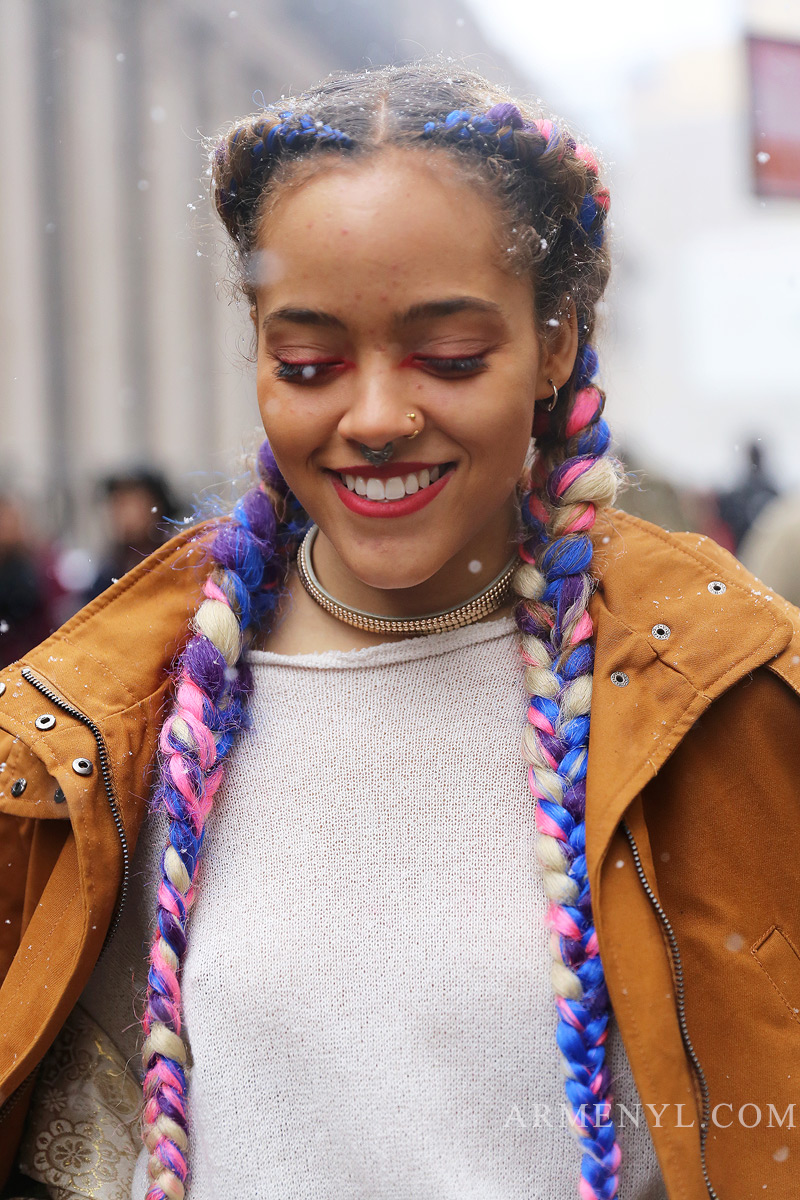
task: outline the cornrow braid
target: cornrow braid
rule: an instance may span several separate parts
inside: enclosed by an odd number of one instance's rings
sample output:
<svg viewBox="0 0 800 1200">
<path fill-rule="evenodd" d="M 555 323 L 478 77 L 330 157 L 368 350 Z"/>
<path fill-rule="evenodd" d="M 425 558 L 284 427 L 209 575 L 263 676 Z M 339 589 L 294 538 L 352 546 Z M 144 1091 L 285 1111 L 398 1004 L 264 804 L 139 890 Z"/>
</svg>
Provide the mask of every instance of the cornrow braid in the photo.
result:
<svg viewBox="0 0 800 1200">
<path fill-rule="evenodd" d="M 180 971 L 187 947 L 187 917 L 193 901 L 206 821 L 236 734 L 246 725 L 245 702 L 251 690 L 251 677 L 241 657 L 250 632 L 259 628 L 276 603 L 278 589 L 303 527 L 299 508 L 286 490 L 266 442 L 259 453 L 260 485 L 245 493 L 230 518 L 220 522 L 209 551 L 216 564 L 204 586 L 204 598 L 194 618 L 195 635 L 187 644 L 178 662 L 175 703 L 160 732 L 160 775 L 153 799 L 155 808 L 163 807 L 169 818 L 168 840 L 161 859 L 162 877 L 158 886 L 156 930 L 151 950 L 145 1011 L 142 1022 L 145 1038 L 142 1050 L 144 1077 L 143 1139 L 150 1154 L 148 1200 L 182 1200 L 188 1175 L 188 1137 L 186 1065 L 187 1054 L 182 1035 Z"/>
<path fill-rule="evenodd" d="M 529 767 L 529 788 L 536 802 L 537 851 L 549 904 L 547 921 L 551 931 L 551 979 L 558 1013 L 557 1042 L 561 1054 L 572 1129 L 582 1148 L 580 1194 L 583 1200 L 609 1200 L 617 1194 L 620 1151 L 611 1114 L 613 1098 L 605 1048 L 610 1008 L 593 916 L 585 852 L 585 801 L 594 654 L 588 604 L 593 587 L 591 530 L 598 510 L 614 502 L 620 478 L 619 464 L 609 455 L 610 433 L 602 414 L 605 396 L 592 382 L 598 359 L 591 347 L 583 346 L 579 355 L 578 390 L 566 421 L 565 438 L 550 459 L 538 457 L 533 485 L 521 503 L 528 534 L 519 548 L 523 563 L 515 575 L 515 588 L 521 599 L 516 611 L 530 700 L 522 750 Z"/>
<path fill-rule="evenodd" d="M 308 114 L 299 115 L 287 110 L 281 112 L 272 121 L 256 118 L 238 126 L 227 141 L 218 145 L 215 151 L 215 162 L 220 169 L 228 168 L 227 185 L 218 189 L 216 203 L 230 230 L 238 228 L 238 213 L 248 211 L 260 194 L 264 177 L 271 160 L 276 162 L 285 151 L 298 153 L 308 149 L 313 145 L 324 145 L 348 149 L 353 145 L 346 133 Z"/>
</svg>

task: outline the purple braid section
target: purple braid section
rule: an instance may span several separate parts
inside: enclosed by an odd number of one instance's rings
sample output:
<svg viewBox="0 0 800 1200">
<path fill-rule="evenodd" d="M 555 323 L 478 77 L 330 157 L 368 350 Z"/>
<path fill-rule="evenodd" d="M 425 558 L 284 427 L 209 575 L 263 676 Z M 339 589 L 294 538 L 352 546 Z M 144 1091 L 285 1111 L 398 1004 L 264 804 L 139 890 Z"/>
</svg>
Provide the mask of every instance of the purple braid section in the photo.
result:
<svg viewBox="0 0 800 1200">
<path fill-rule="evenodd" d="M 514 581 L 522 600 L 516 611 L 526 669 L 526 686 L 531 696 L 522 750 L 529 764 L 529 788 L 536 802 L 537 847 L 549 909 L 552 963 L 551 974 L 558 1015 L 557 1034 L 573 1128 L 583 1151 L 579 1191 L 582 1200 L 609 1200 L 617 1195 L 620 1155 L 612 1115 L 613 1098 L 605 1046 L 610 1007 L 593 918 L 585 851 L 585 806 L 592 675 L 594 665 L 593 630 L 587 607 L 593 584 L 590 574 L 593 552 L 590 535 L 597 509 L 612 502 L 617 486 L 617 464 L 608 454 L 611 433 L 602 417 L 603 395 L 591 382 L 598 363 L 593 350 L 586 345 L 580 350 L 575 380 L 577 388 L 560 452 L 548 462 L 541 453 L 522 507 L 527 531 L 519 550 L 524 562 Z"/>
<path fill-rule="evenodd" d="M 187 946 L 187 919 L 192 904 L 208 815 L 236 734 L 246 725 L 245 705 L 251 689 L 250 673 L 240 659 L 249 631 L 258 629 L 276 604 L 281 583 L 303 527 L 303 516 L 286 490 L 266 441 L 258 455 L 262 484 L 250 490 L 237 504 L 231 517 L 219 522 L 209 551 L 216 565 L 204 586 L 204 598 L 194 618 L 195 636 L 188 642 L 178 662 L 175 704 L 160 733 L 160 773 L 153 799 L 154 807 L 165 809 L 169 819 L 168 841 L 161 859 L 162 876 L 157 892 L 157 925 L 150 956 L 142 1055 L 144 1074 L 143 1139 L 150 1153 L 148 1200 L 182 1200 L 188 1176 L 188 1141 L 186 1049 L 182 1036 L 180 972 Z"/>
</svg>

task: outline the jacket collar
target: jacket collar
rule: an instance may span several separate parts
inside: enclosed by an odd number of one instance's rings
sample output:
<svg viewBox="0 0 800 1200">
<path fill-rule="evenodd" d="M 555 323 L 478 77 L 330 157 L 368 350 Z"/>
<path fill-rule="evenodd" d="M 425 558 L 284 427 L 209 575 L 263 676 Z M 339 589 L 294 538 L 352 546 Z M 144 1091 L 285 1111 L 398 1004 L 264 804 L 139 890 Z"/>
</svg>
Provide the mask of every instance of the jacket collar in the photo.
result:
<svg viewBox="0 0 800 1200">
<path fill-rule="evenodd" d="M 201 597 L 202 582 L 208 568 L 201 526 L 178 535 L 148 557 L 78 613 L 40 645 L 0 673 L 14 699 L 14 705 L 3 703 L 3 724 L 30 745 L 32 735 L 26 736 L 28 714 L 22 711 L 31 705 L 38 710 L 41 701 L 29 696 L 33 689 L 18 686 L 21 667 L 27 666 L 66 701 L 98 723 L 141 702 L 162 689 L 165 676 L 189 630 L 189 623 Z"/>
<path fill-rule="evenodd" d="M 587 779 L 587 860 L 591 890 L 597 896 L 602 862 L 612 836 L 628 805 L 654 776 L 712 700 L 757 667 L 777 656 L 790 642 L 794 625 L 785 613 L 785 603 L 712 540 L 696 534 L 672 534 L 616 509 L 605 513 L 596 525 L 595 552 L 601 579 L 589 608 L 597 632 Z"/>
</svg>

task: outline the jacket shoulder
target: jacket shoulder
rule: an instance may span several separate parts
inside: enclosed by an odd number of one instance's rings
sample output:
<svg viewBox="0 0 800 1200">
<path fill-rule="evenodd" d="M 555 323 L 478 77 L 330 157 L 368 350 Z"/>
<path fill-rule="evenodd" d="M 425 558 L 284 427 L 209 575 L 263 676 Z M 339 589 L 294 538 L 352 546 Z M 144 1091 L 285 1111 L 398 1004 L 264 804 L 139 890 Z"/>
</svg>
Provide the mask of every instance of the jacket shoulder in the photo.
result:
<svg viewBox="0 0 800 1200">
<path fill-rule="evenodd" d="M 670 532 L 652 523 L 618 509 L 609 509 L 599 515 L 593 536 L 601 589 L 610 600 L 610 606 L 625 620 L 639 610 L 643 603 L 681 600 L 682 605 L 696 608 L 698 624 L 702 627 L 708 593 L 723 596 L 726 591 L 735 603 L 731 606 L 738 628 L 780 628 L 779 649 L 764 665 L 784 679 L 794 691 L 800 693 L 800 610 L 751 572 L 729 551 L 707 536 L 694 532 Z"/>
<path fill-rule="evenodd" d="M 202 598 L 202 583 L 208 571 L 208 543 L 211 521 L 180 532 L 82 609 L 44 641 L 26 653 L 23 659 L 0 672 L 0 683 L 4 683 L 6 701 L 18 686 L 21 666 L 26 666 L 82 712 L 89 702 L 94 720 L 127 709 L 158 692 L 188 631 L 191 618 Z"/>
</svg>

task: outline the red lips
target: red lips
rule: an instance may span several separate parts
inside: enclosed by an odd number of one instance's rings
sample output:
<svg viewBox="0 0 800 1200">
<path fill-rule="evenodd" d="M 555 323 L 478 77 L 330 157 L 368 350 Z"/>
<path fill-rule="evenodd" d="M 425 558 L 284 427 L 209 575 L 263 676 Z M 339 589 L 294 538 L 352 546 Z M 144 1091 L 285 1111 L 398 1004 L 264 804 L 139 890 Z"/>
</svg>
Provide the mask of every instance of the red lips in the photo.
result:
<svg viewBox="0 0 800 1200">
<path fill-rule="evenodd" d="M 330 478 L 338 496 L 346 507 L 359 515 L 375 518 L 401 517 L 415 513 L 423 508 L 439 495 L 454 473 L 455 467 L 449 467 L 435 482 L 411 495 L 397 500 L 370 500 L 350 491 L 335 473 Z M 397 464 L 362 469 L 361 467 L 344 469 L 341 473 L 382 479 L 405 475 L 440 464 Z"/>
</svg>

